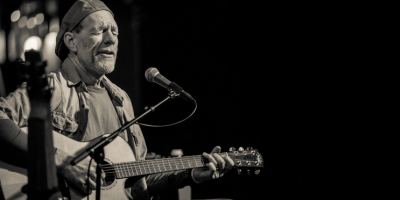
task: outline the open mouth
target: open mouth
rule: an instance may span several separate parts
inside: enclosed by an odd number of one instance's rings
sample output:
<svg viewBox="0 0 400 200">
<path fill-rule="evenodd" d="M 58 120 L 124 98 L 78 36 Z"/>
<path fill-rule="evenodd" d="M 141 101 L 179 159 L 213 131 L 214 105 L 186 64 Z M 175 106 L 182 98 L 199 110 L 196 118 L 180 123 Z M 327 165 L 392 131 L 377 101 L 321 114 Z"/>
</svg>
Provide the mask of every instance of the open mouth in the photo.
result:
<svg viewBox="0 0 400 200">
<path fill-rule="evenodd" d="M 100 54 L 108 56 L 114 56 L 114 52 L 110 51 L 101 51 L 97 54 Z"/>
</svg>

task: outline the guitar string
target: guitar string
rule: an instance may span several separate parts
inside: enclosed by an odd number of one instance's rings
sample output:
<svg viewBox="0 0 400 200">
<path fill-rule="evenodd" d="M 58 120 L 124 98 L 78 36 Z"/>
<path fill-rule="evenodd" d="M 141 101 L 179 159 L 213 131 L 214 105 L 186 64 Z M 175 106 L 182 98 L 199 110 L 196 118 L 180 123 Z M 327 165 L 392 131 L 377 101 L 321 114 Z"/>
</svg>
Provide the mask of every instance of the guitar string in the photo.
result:
<svg viewBox="0 0 400 200">
<path fill-rule="evenodd" d="M 165 171 L 169 171 L 180 170 L 198 167 L 205 167 L 204 161 L 204 157 L 201 155 L 197 155 L 195 156 L 187 156 L 175 158 L 158 159 L 150 160 L 146 160 L 130 162 L 124 162 L 113 164 L 103 164 L 102 167 L 106 174 L 109 175 L 109 174 L 116 175 L 116 177 L 126 177 L 140 175 L 156 173 Z M 219 153 L 225 155 L 225 153 Z M 196 166 L 190 166 L 194 164 Z M 180 168 L 181 165 L 184 168 Z M 164 170 L 160 169 L 164 167 Z M 232 157 L 237 157 L 236 155 Z M 143 174 L 142 169 L 144 172 Z"/>
<path fill-rule="evenodd" d="M 105 169 L 105 174 L 122 174 L 122 177 L 127 175 L 130 176 L 135 175 L 139 175 L 155 173 L 170 171 L 187 169 L 192 168 L 205 166 L 201 164 L 202 165 L 194 166 L 183 166 L 183 168 L 178 166 L 170 167 L 166 167 L 169 169 L 160 169 L 162 168 L 156 169 L 157 168 L 151 169 L 149 166 L 146 170 L 145 168 L 137 169 L 122 167 L 114 169 L 106 170 Z"/>
<path fill-rule="evenodd" d="M 203 162 L 204 161 L 204 157 L 201 155 L 197 155 L 195 156 L 187 156 L 175 158 L 157 159 L 152 160 L 134 161 L 136 163 L 147 164 L 149 163 L 140 163 L 143 162 L 154 162 L 150 164 L 153 164 L 155 161 L 155 164 L 165 163 L 163 162 L 167 161 L 169 162 L 174 161 L 172 162 L 178 161 L 183 162 L 180 160 L 184 159 L 188 160 L 189 159 L 194 159 L 188 161 L 190 162 L 194 162 L 192 161 L 196 159 L 199 158 L 203 161 L 200 162 Z M 118 164 L 120 165 L 127 164 L 131 165 L 132 162 L 120 162 L 122 163 L 110 164 L 103 164 L 102 166 L 106 167 L 109 166 Z M 226 153 L 219 153 L 223 155 Z"/>
<path fill-rule="evenodd" d="M 168 163 L 156 164 L 150 163 L 146 165 L 147 164 L 137 165 L 132 164 L 130 165 L 113 165 L 106 168 L 102 168 L 104 172 L 105 171 L 108 171 L 115 170 L 115 168 L 128 169 L 128 170 L 131 169 L 139 167 L 143 169 L 147 169 L 152 170 L 151 168 L 155 168 L 159 169 L 164 168 L 164 169 L 169 168 L 179 168 L 180 166 L 185 167 L 189 167 L 193 166 L 197 167 L 204 166 L 204 164 L 200 162 L 192 162 L 190 163 L 179 164 L 173 163 Z"/>
<path fill-rule="evenodd" d="M 123 168 L 130 167 L 130 168 L 135 167 L 148 167 L 146 168 L 155 167 L 159 168 L 164 167 L 168 167 L 168 165 L 174 165 L 189 166 L 194 165 L 196 166 L 200 164 L 201 166 L 205 166 L 204 165 L 202 161 L 186 161 L 178 163 L 174 161 L 152 162 L 147 161 L 143 162 L 142 161 L 138 161 L 138 162 L 127 163 L 121 164 L 120 163 L 116 164 L 111 164 L 113 165 L 107 164 L 107 166 L 103 165 L 102 166 L 103 170 L 113 169 L 117 167 L 119 168 Z"/>
<path fill-rule="evenodd" d="M 120 177 L 126 177 L 138 175 L 148 174 L 161 172 L 166 171 L 170 171 L 186 169 L 197 167 L 204 167 L 204 162 L 200 161 L 194 157 L 187 156 L 185 157 L 174 158 L 164 159 L 146 160 L 135 162 L 125 162 L 121 164 L 120 163 L 111 165 L 109 164 L 108 170 L 104 170 L 109 174 L 116 174 Z M 204 159 L 200 156 L 202 161 Z M 190 166 L 194 164 L 196 166 Z M 136 170 L 138 166 L 139 170 Z M 164 167 L 164 170 L 160 169 Z M 182 166 L 183 168 L 179 167 Z M 142 169 L 144 172 L 143 174 Z"/>
<path fill-rule="evenodd" d="M 159 162 L 162 162 L 164 160 L 170 160 L 181 159 L 196 158 L 202 158 L 203 160 L 204 156 L 200 155 L 196 155 L 192 156 L 186 156 L 173 158 L 157 159 L 153 159 L 156 160 Z M 224 156 L 227 154 L 225 153 L 217 153 L 220 155 Z M 117 163 L 119 164 L 130 163 L 132 162 L 120 162 L 122 163 Z M 151 160 L 144 160 L 147 161 L 153 161 Z M 139 161 L 134 161 L 137 162 L 141 162 Z M 230 157 L 232 157 L 231 155 Z"/>
<path fill-rule="evenodd" d="M 124 162 L 113 164 L 102 164 L 103 169 L 112 168 L 116 166 L 122 167 L 125 166 L 129 167 L 136 166 L 151 166 L 153 167 L 161 164 L 162 166 L 166 163 L 170 164 L 170 163 L 174 164 L 177 162 L 181 162 L 182 165 L 190 165 L 194 163 L 199 162 L 204 163 L 204 157 L 200 156 L 188 156 L 176 158 L 157 159 L 151 160 L 134 161 L 128 162 Z M 200 159 L 202 161 L 199 161 L 199 157 Z"/>
<path fill-rule="evenodd" d="M 157 163 L 147 162 L 140 163 L 124 164 L 119 164 L 111 165 L 106 167 L 102 167 L 103 171 L 112 170 L 113 170 L 116 168 L 123 169 L 127 170 L 135 168 L 140 168 L 146 170 L 146 169 L 151 170 L 156 170 L 156 168 L 157 168 L 159 172 L 161 168 L 165 168 L 163 169 L 170 168 L 179 168 L 180 166 L 185 167 L 189 167 L 194 166 L 198 167 L 200 166 L 204 166 L 204 162 L 194 161 L 190 162 L 180 162 L 182 163 L 170 162 Z"/>
<path fill-rule="evenodd" d="M 195 158 L 201 158 L 204 156 L 200 155 L 196 155 L 192 156 L 188 156 L 178 157 L 168 158 L 156 159 L 152 159 L 155 160 L 159 161 L 170 160 L 180 159 Z M 126 162 L 120 162 L 123 163 L 129 163 L 132 161 L 128 161 Z M 151 160 L 140 160 L 143 161 L 153 161 Z"/>
<path fill-rule="evenodd" d="M 138 174 L 143 174 L 155 173 L 165 171 L 169 171 L 185 169 L 197 167 L 204 167 L 204 158 L 201 154 L 196 156 L 187 156 L 176 158 L 159 159 L 151 160 L 147 160 L 132 162 L 125 162 L 114 164 L 106 164 L 102 165 L 103 167 L 103 171 L 108 174 L 114 174 L 118 173 L 123 176 L 127 176 L 125 175 L 131 176 L 131 172 L 133 175 Z M 220 153 L 218 154 L 226 155 L 226 153 Z M 196 166 L 190 166 L 194 164 Z M 139 170 L 136 170 L 138 166 Z M 164 170 L 160 169 L 164 167 Z M 176 166 L 171 166 L 171 164 L 174 165 Z M 144 173 L 142 171 L 143 168 Z M 182 168 L 179 167 L 182 166 Z"/>
<path fill-rule="evenodd" d="M 188 156 L 175 158 L 148 160 L 133 162 L 127 162 L 110 165 L 111 164 L 106 164 L 108 169 L 103 170 L 107 174 L 115 174 L 120 177 L 125 177 L 134 175 L 155 173 L 165 171 L 171 171 L 191 168 L 204 166 L 204 164 L 201 160 L 203 160 L 202 155 L 198 156 Z M 180 165 L 184 168 L 182 168 L 177 165 Z M 202 158 L 200 160 L 196 158 Z M 161 170 L 162 167 L 165 170 Z M 138 171 L 137 166 L 139 169 Z M 142 169 L 144 172 L 143 174 Z"/>
<path fill-rule="evenodd" d="M 178 158 L 172 158 L 160 159 L 148 160 L 134 161 L 128 162 L 124 162 L 113 164 L 102 164 L 102 167 L 107 168 L 108 166 L 123 165 L 144 165 L 153 164 L 155 165 L 160 164 L 164 164 L 165 162 L 172 163 L 176 163 L 176 161 L 181 162 L 180 160 L 185 159 L 185 163 L 201 162 L 205 161 L 201 158 L 202 161 L 199 161 L 199 159 L 195 157 L 191 157 L 187 158 L 180 157 Z M 192 159 L 190 160 L 187 159 Z"/>
<path fill-rule="evenodd" d="M 185 167 L 192 165 L 196 165 L 197 167 L 197 162 L 201 162 L 202 166 L 204 166 L 203 161 L 204 163 L 204 158 L 201 156 L 187 156 L 183 157 L 175 158 L 161 159 L 149 160 L 130 162 L 125 162 L 113 164 L 104 164 L 102 165 L 103 169 L 113 169 L 116 167 L 129 170 L 129 168 L 136 167 L 145 167 L 149 168 L 150 171 L 152 166 L 155 169 L 156 166 L 159 170 L 162 167 L 167 168 L 165 167 L 169 167 L 165 165 L 172 165 L 170 164 L 177 165 L 181 165 Z M 201 161 L 195 158 L 201 157 Z M 143 169 L 146 170 L 146 168 Z"/>
</svg>

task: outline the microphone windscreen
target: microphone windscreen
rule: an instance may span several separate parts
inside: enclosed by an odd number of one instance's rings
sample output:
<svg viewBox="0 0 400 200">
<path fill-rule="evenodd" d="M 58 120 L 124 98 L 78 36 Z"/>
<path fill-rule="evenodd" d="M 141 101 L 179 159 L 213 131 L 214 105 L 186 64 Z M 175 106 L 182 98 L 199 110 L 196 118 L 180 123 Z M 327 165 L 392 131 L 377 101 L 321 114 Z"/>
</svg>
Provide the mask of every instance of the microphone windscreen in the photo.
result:
<svg viewBox="0 0 400 200">
<path fill-rule="evenodd" d="M 158 73 L 159 75 L 159 71 L 155 68 L 151 67 L 152 68 L 148 68 L 145 73 L 146 80 L 150 82 L 154 82 L 154 78 Z"/>
</svg>

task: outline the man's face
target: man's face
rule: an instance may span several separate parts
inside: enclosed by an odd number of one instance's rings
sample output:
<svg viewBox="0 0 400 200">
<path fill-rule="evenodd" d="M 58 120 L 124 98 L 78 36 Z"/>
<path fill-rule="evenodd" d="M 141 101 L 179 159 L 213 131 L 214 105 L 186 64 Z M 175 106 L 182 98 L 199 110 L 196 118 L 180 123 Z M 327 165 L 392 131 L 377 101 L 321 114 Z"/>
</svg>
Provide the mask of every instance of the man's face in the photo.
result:
<svg viewBox="0 0 400 200">
<path fill-rule="evenodd" d="M 75 34 L 77 49 L 76 53 L 79 60 L 84 66 L 88 72 L 96 76 L 99 76 L 110 73 L 114 70 L 114 67 L 117 55 L 118 47 L 118 28 L 116 23 L 113 17 L 109 11 L 102 11 L 94 12 L 85 18 L 80 24 L 84 27 L 79 34 Z"/>
</svg>

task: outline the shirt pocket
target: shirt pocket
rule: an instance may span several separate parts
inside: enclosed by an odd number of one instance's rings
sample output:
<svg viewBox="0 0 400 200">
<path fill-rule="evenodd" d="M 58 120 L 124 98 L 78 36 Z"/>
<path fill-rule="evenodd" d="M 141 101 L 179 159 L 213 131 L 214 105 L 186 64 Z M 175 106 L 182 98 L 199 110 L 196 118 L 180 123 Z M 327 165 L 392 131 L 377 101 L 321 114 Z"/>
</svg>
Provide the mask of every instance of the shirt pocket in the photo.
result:
<svg viewBox="0 0 400 200">
<path fill-rule="evenodd" d="M 59 132 L 67 136 L 77 131 L 78 127 L 78 125 L 77 120 L 67 115 L 67 114 L 54 111 L 53 113 L 52 111 L 52 123 L 55 128 L 59 130 Z"/>
</svg>

